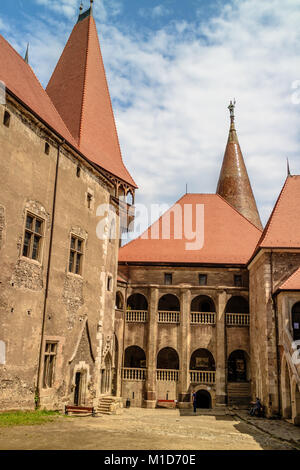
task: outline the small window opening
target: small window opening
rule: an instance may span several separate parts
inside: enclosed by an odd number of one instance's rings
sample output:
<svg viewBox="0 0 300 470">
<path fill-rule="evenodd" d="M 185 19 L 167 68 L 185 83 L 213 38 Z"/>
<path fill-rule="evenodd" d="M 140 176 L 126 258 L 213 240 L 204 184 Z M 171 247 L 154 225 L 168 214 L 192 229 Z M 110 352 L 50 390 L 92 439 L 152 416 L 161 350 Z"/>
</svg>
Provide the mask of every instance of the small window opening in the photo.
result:
<svg viewBox="0 0 300 470">
<path fill-rule="evenodd" d="M 45 145 L 45 154 L 48 155 L 49 155 L 50 151 L 50 147 L 49 143 L 46 142 Z"/>
<path fill-rule="evenodd" d="M 172 285 L 172 274 L 170 273 L 165 273 L 164 277 L 165 283 L 165 285 Z"/>
<path fill-rule="evenodd" d="M 199 274 L 199 285 L 207 285 L 207 275 L 205 274 Z"/>
<path fill-rule="evenodd" d="M 93 198 L 91 194 L 89 192 L 87 195 L 87 199 L 88 209 L 92 208 L 91 207 L 92 199 Z"/>
<path fill-rule="evenodd" d="M 242 287 L 242 276 L 240 275 L 235 275 L 234 278 L 234 285 L 237 287 Z"/>
<path fill-rule="evenodd" d="M 10 117 L 11 117 L 9 112 L 7 111 L 5 111 L 4 116 L 3 124 L 7 127 L 11 126 L 10 125 Z"/>
<path fill-rule="evenodd" d="M 112 277 L 110 276 L 108 276 L 107 281 L 107 289 L 108 291 L 112 291 Z"/>
<path fill-rule="evenodd" d="M 81 174 L 81 170 L 80 166 L 77 166 L 76 174 L 78 178 L 79 178 Z"/>
</svg>

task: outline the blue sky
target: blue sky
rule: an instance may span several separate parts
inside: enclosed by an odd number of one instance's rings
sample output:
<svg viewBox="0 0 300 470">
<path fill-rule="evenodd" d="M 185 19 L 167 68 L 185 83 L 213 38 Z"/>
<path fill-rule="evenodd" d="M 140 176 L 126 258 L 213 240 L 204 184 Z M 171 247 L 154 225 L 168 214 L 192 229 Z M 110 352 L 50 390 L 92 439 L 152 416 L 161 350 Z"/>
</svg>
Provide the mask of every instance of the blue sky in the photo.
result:
<svg viewBox="0 0 300 470">
<path fill-rule="evenodd" d="M 238 135 L 261 215 L 265 223 L 286 177 L 286 158 L 289 158 L 292 173 L 300 173 L 300 30 L 300 6 L 298 0 L 184 0 L 95 0 L 95 15 L 115 113 L 123 157 L 140 188 L 137 201 L 144 203 L 173 203 L 185 192 L 186 182 L 190 192 L 210 193 L 215 192 L 227 138 L 229 125 L 228 103 L 234 96 L 237 100 L 236 115 Z M 30 42 L 30 64 L 45 87 L 78 15 L 79 0 L 0 0 L 0 32 L 22 55 Z M 84 1 L 85 8 L 89 6 L 89 0 Z"/>
</svg>

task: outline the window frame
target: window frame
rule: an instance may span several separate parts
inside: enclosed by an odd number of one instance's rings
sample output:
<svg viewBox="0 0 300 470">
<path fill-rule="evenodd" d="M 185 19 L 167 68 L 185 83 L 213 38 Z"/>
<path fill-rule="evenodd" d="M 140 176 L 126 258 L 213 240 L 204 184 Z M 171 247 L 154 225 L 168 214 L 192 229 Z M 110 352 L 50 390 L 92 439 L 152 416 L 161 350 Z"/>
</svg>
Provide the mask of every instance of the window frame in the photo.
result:
<svg viewBox="0 0 300 470">
<path fill-rule="evenodd" d="M 243 279 L 242 275 L 238 274 L 234 274 L 234 286 L 237 287 L 243 287 Z"/>
<path fill-rule="evenodd" d="M 198 276 L 198 282 L 199 286 L 207 286 L 208 282 L 208 275 L 204 273 L 199 273 Z M 201 277 L 204 281 L 202 284 L 201 279 Z"/>
<path fill-rule="evenodd" d="M 173 285 L 173 273 L 164 273 L 164 285 Z M 171 280 L 169 281 L 171 282 L 167 282 L 167 279 Z"/>
<path fill-rule="evenodd" d="M 22 250 L 21 254 L 23 258 L 33 261 L 41 263 L 42 257 L 43 246 L 43 242 L 45 230 L 44 225 L 45 227 L 45 219 L 37 215 L 30 211 L 26 211 L 25 218 L 25 226 L 23 231 Z M 35 237 L 39 237 L 37 253 L 37 257 L 33 258 L 34 242 Z M 28 250 L 27 254 L 24 254 L 25 244 L 26 238 L 26 234 L 29 234 L 30 238 L 28 245 Z M 36 228 L 36 223 L 38 220 L 41 224 L 40 232 L 39 232 L 32 228 L 34 227 Z M 27 227 L 27 221 L 30 216 L 32 219 L 31 228 Z"/>
<path fill-rule="evenodd" d="M 53 388 L 54 383 L 55 379 L 55 373 L 57 356 L 58 348 L 58 341 L 45 340 L 44 355 L 44 359 L 43 382 L 43 389 L 46 389 Z M 48 352 L 47 349 L 48 346 L 50 346 L 50 350 Z M 54 346 L 54 351 L 52 351 L 52 346 Z M 53 359 L 51 362 L 51 358 Z"/>
<path fill-rule="evenodd" d="M 70 237 L 69 252 L 68 273 L 73 275 L 82 276 L 83 270 L 83 260 L 85 252 L 84 253 L 85 244 L 85 240 L 79 236 L 73 233 L 71 233 Z M 78 249 L 78 244 L 79 240 L 82 244 L 81 249 L 82 250 Z M 78 255 L 79 257 L 79 269 L 77 273 L 77 269 L 78 263 L 77 265 Z M 75 241 L 75 248 L 72 247 L 72 242 L 73 238 Z M 73 253 L 74 257 L 73 260 L 71 260 L 72 255 Z M 71 267 L 71 261 L 72 263 L 72 270 Z"/>
</svg>

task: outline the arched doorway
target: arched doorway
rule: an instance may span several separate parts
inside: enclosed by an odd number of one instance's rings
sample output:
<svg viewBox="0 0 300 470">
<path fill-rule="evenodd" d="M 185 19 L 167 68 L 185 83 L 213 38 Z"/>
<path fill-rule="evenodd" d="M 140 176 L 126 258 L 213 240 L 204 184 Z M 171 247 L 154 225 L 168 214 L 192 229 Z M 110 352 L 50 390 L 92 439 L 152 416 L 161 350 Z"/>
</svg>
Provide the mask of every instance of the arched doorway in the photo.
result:
<svg viewBox="0 0 300 470">
<path fill-rule="evenodd" d="M 130 296 L 127 301 L 127 310 L 142 311 L 147 311 L 148 309 L 148 302 L 145 296 L 139 293 L 135 293 Z"/>
<path fill-rule="evenodd" d="M 249 314 L 249 303 L 244 297 L 238 296 L 232 296 L 227 303 L 225 312 L 228 313 L 234 313 Z"/>
<path fill-rule="evenodd" d="M 282 398 L 282 416 L 287 419 L 290 419 L 292 416 L 292 410 L 291 391 L 290 378 L 288 366 L 285 358 L 283 358 L 282 367 L 283 367 L 282 372 L 281 380 Z"/>
<path fill-rule="evenodd" d="M 87 371 L 85 370 L 80 370 L 82 371 L 77 371 L 75 375 L 75 380 L 74 401 L 74 405 L 79 406 L 84 405 L 86 400 L 86 387 Z"/>
<path fill-rule="evenodd" d="M 214 301 L 208 296 L 202 295 L 198 296 L 192 300 L 191 305 L 191 312 L 206 312 L 204 313 L 212 312 L 216 312 Z"/>
<path fill-rule="evenodd" d="M 127 368 L 146 368 L 146 355 L 143 349 L 137 346 L 130 346 L 125 350 L 125 354 L 124 367 Z"/>
<path fill-rule="evenodd" d="M 293 338 L 295 341 L 300 340 L 300 302 L 298 302 L 293 306 L 292 311 L 292 322 Z"/>
<path fill-rule="evenodd" d="M 196 404 L 197 408 L 204 409 L 210 409 L 212 406 L 211 400 L 211 396 L 209 392 L 205 390 L 198 390 L 196 393 Z"/>
<path fill-rule="evenodd" d="M 161 311 L 168 311 L 179 312 L 180 310 L 180 304 L 179 300 L 175 295 L 171 294 L 165 294 L 160 298 L 158 306 L 158 310 Z"/>
<path fill-rule="evenodd" d="M 123 310 L 124 302 L 122 293 L 118 291 L 116 294 L 116 304 L 115 308 L 118 310 Z"/>
<path fill-rule="evenodd" d="M 110 353 L 107 353 L 104 364 L 104 369 L 102 369 L 101 392 L 102 394 L 106 394 L 111 393 L 112 377 L 112 361 Z"/>
<path fill-rule="evenodd" d="M 157 369 L 160 369 L 179 370 L 179 357 L 177 352 L 174 348 L 166 347 L 159 351 L 157 358 Z"/>
<path fill-rule="evenodd" d="M 201 348 L 193 352 L 190 362 L 190 370 L 209 371 L 215 371 L 215 362 L 214 358 L 212 354 L 209 350 Z"/>
<path fill-rule="evenodd" d="M 248 357 L 246 352 L 242 350 L 236 350 L 231 353 L 228 359 L 228 382 L 248 382 Z"/>
</svg>

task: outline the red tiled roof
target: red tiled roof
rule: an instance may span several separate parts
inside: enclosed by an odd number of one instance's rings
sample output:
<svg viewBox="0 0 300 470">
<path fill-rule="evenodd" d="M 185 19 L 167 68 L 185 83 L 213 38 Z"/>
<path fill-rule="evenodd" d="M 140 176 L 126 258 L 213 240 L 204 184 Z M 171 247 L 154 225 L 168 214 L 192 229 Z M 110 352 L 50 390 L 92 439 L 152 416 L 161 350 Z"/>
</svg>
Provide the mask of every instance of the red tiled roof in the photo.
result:
<svg viewBox="0 0 300 470">
<path fill-rule="evenodd" d="M 280 285 L 279 289 L 282 290 L 300 290 L 300 266 L 285 282 Z"/>
<path fill-rule="evenodd" d="M 266 248 L 300 248 L 300 175 L 296 176 L 288 176 L 271 215 L 257 247 Z"/>
<path fill-rule="evenodd" d="M 46 90 L 82 152 L 92 161 L 109 172 L 135 187 L 136 185 L 123 163 L 105 72 L 96 26 L 93 16 L 90 14 L 77 23 L 74 28 L 50 80 Z"/>
<path fill-rule="evenodd" d="M 192 242 L 185 237 L 181 239 L 175 239 L 174 232 L 174 224 L 171 222 L 171 236 L 169 240 L 162 238 L 162 220 L 171 213 L 172 208 L 150 227 L 143 235 L 132 241 L 120 249 L 119 256 L 119 262 L 181 263 L 234 264 L 246 264 L 250 257 L 261 235 L 261 231 L 243 216 L 220 196 L 213 194 L 186 194 L 177 203 L 182 209 L 184 205 L 190 205 L 194 222 L 196 217 L 196 205 L 204 204 L 204 245 L 202 249 L 196 250 L 186 250 L 186 243 Z M 151 239 L 151 234 L 158 232 L 158 239 Z M 193 231 L 197 227 L 193 221 Z M 144 239 L 145 234 L 149 239 Z"/>
<path fill-rule="evenodd" d="M 0 68 L 0 79 L 11 92 L 52 128 L 72 144 L 75 145 L 75 142 L 64 123 L 61 117 L 58 113 L 49 97 L 38 80 L 31 68 L 3 37 L 0 34 L 0 63 L 2 64 Z"/>
</svg>

